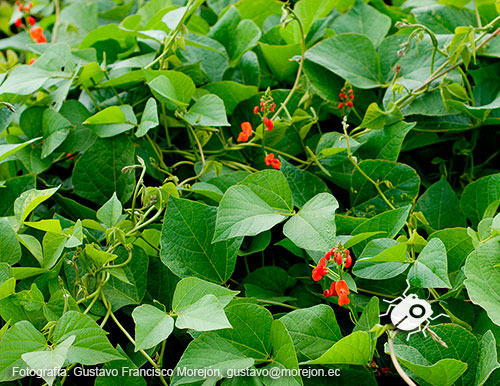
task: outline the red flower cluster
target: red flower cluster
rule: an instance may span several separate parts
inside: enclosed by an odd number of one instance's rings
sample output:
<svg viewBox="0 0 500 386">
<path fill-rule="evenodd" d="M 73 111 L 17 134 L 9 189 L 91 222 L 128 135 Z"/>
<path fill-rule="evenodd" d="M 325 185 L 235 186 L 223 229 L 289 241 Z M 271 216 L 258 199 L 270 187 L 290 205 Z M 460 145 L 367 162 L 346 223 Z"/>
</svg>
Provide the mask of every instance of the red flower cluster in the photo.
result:
<svg viewBox="0 0 500 386">
<path fill-rule="evenodd" d="M 45 43 L 48 41 L 47 40 L 43 33 L 43 28 L 39 27 L 32 27 L 30 30 L 30 35 L 33 40 L 35 40 L 36 43 Z"/>
<path fill-rule="evenodd" d="M 255 114 L 258 114 L 262 119 L 267 131 L 271 131 L 274 126 L 273 121 L 266 117 L 270 113 L 274 113 L 276 105 L 273 101 L 273 98 L 266 93 L 261 99 L 260 106 L 259 110 L 259 106 L 255 106 L 253 110 Z"/>
<path fill-rule="evenodd" d="M 352 258 L 348 249 L 345 249 L 341 250 L 338 248 L 333 248 L 325 254 L 325 259 L 329 262 L 331 257 L 333 261 L 334 261 L 339 265 L 341 265 L 345 257 L 345 268 L 349 268 L 352 264 Z"/>
<path fill-rule="evenodd" d="M 20 6 L 19 7 L 19 11 L 22 12 L 30 12 L 32 7 L 33 7 L 33 3 L 31 2 L 26 6 L 18 1 L 16 1 L 16 5 Z M 27 16 L 25 15 L 26 22 L 33 26 L 35 23 L 36 25 L 36 19 L 28 14 Z M 23 26 L 22 20 L 20 17 L 16 19 L 14 23 L 17 28 L 21 28 L 22 24 Z"/>
<path fill-rule="evenodd" d="M 325 297 L 335 296 L 339 296 L 338 302 L 339 306 L 342 306 L 350 303 L 350 300 L 347 295 L 349 294 L 349 289 L 346 282 L 344 280 L 340 280 L 336 282 L 332 282 L 330 289 L 325 290 L 323 293 Z"/>
<path fill-rule="evenodd" d="M 267 166 L 271 165 L 274 168 L 279 170 L 281 166 L 281 164 L 280 160 L 275 158 L 273 153 L 269 153 L 271 154 L 266 155 L 264 160 Z"/>
<path fill-rule="evenodd" d="M 242 130 L 239 134 L 237 141 L 242 142 L 246 142 L 252 134 L 253 132 L 251 125 L 249 122 L 243 122 L 241 125 Z"/>
<path fill-rule="evenodd" d="M 340 102 L 338 105 L 338 109 L 340 109 L 344 107 L 344 105 L 348 107 L 348 108 L 352 108 L 353 106 L 353 102 L 351 101 L 355 98 L 354 97 L 352 88 L 346 89 L 346 87 L 342 88 L 340 94 L 339 93 Z"/>
</svg>

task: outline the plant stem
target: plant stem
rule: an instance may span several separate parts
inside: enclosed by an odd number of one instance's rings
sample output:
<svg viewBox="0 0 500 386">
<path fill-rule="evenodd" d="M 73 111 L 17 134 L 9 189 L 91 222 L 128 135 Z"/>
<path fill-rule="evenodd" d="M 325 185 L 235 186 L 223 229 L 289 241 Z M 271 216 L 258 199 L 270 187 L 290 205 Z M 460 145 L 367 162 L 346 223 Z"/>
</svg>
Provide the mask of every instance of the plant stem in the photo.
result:
<svg viewBox="0 0 500 386">
<path fill-rule="evenodd" d="M 57 35 L 57 31 L 59 26 L 60 20 L 60 7 L 59 0 L 54 0 L 55 11 L 55 15 L 56 19 L 53 29 L 52 38 L 51 43 L 54 43 L 56 39 Z"/>
<path fill-rule="evenodd" d="M 397 335 L 398 331 L 394 332 L 390 331 L 387 332 L 388 336 L 388 347 L 390 355 L 392 362 L 398 373 L 405 382 L 410 386 L 417 386 L 409 376 L 408 376 L 399 363 L 395 354 L 393 342 L 394 341 L 394 337 Z"/>
<path fill-rule="evenodd" d="M 294 306 L 279 302 L 269 300 L 257 299 L 258 301 L 259 302 L 272 305 L 280 306 L 291 309 L 296 310 L 300 308 Z"/>
<path fill-rule="evenodd" d="M 302 23 L 298 17 L 291 8 L 287 6 L 286 8 L 289 13 L 293 16 L 293 18 L 299 25 L 301 37 L 301 56 L 298 70 L 296 78 L 292 88 L 286 98 L 284 102 L 282 102 L 280 106 L 276 112 L 271 119 L 273 122 L 278 116 L 278 115 L 290 100 L 293 95 L 298 87 L 303 67 L 304 60 L 305 56 L 305 37 Z"/>
</svg>

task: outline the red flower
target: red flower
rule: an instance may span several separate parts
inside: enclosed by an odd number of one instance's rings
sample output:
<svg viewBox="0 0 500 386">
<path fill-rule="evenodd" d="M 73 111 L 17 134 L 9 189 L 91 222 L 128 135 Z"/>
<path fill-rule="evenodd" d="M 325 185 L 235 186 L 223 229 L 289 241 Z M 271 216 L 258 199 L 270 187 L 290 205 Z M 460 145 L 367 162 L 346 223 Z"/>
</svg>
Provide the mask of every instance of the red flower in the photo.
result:
<svg viewBox="0 0 500 386">
<path fill-rule="evenodd" d="M 281 162 L 277 159 L 275 158 L 273 153 L 269 153 L 271 154 L 266 155 L 264 159 L 264 161 L 267 166 L 271 166 L 276 169 L 280 169 L 281 165 Z"/>
<path fill-rule="evenodd" d="M 345 267 L 348 268 L 350 267 L 352 263 L 352 259 L 350 255 L 349 250 L 346 250 L 346 260 Z"/>
<path fill-rule="evenodd" d="M 331 283 L 331 285 L 330 289 L 325 290 L 323 293 L 324 296 L 327 297 L 333 296 L 337 296 L 336 289 L 335 291 L 335 286 L 336 282 L 335 281 Z"/>
<path fill-rule="evenodd" d="M 259 106 L 255 106 L 253 110 L 254 114 L 258 114 L 259 108 Z"/>
<path fill-rule="evenodd" d="M 276 107 L 275 103 L 273 103 L 270 108 L 270 111 L 273 113 L 275 111 L 275 107 Z"/>
<path fill-rule="evenodd" d="M 322 279 L 322 277 L 326 275 L 328 272 L 328 268 L 326 268 L 326 260 L 322 257 L 319 261 L 317 266 L 313 269 L 312 274 L 312 278 L 314 281 L 318 281 Z"/>
<path fill-rule="evenodd" d="M 342 93 L 340 93 L 339 96 L 339 98 L 343 98 L 346 96 Z"/>
<path fill-rule="evenodd" d="M 36 19 L 34 17 L 30 16 L 28 16 L 27 19 L 28 23 L 32 25 L 34 25 L 36 23 Z"/>
<path fill-rule="evenodd" d="M 30 30 L 30 37 L 38 43 L 46 43 L 47 41 L 43 33 L 43 28 L 39 27 L 32 27 Z"/>
<path fill-rule="evenodd" d="M 275 154 L 271 153 L 267 155 L 266 155 L 264 159 L 264 161 L 267 166 L 271 165 L 273 158 L 274 160 L 274 155 Z"/>
<path fill-rule="evenodd" d="M 343 107 L 344 103 L 345 102 L 340 102 L 338 105 L 338 109 L 341 109 Z"/>
<path fill-rule="evenodd" d="M 242 131 L 250 137 L 252 135 L 253 131 L 250 123 L 248 122 L 243 122 L 241 125 Z"/>
<path fill-rule="evenodd" d="M 22 24 L 22 22 L 21 18 L 17 18 L 15 21 L 15 23 L 14 23 L 17 28 L 20 28 Z"/>
<path fill-rule="evenodd" d="M 327 252 L 326 252 L 325 256 L 324 256 L 327 261 L 329 261 L 333 253 L 333 250 L 335 249 L 333 249 L 331 250 Z"/>
<path fill-rule="evenodd" d="M 239 142 L 246 142 L 248 139 L 248 135 L 246 133 L 242 132 L 240 132 L 238 137 L 237 140 Z"/>
<path fill-rule="evenodd" d="M 339 252 L 338 252 L 335 254 L 336 262 L 339 265 L 343 264 L 342 263 L 342 254 Z"/>
<path fill-rule="evenodd" d="M 345 304 L 349 304 L 350 300 L 347 295 L 349 294 L 349 289 L 346 282 L 343 280 L 338 280 L 335 285 L 335 289 L 339 297 L 338 302 L 339 306 L 343 306 Z"/>
<path fill-rule="evenodd" d="M 33 58 L 29 60 L 31 61 L 28 62 L 28 65 L 32 65 L 36 60 L 37 59 Z"/>
<path fill-rule="evenodd" d="M 351 93 L 349 96 L 352 101 L 354 99 L 354 95 Z"/>
<path fill-rule="evenodd" d="M 274 125 L 272 121 L 266 117 L 264 117 L 264 123 L 266 127 L 267 125 L 267 131 L 271 131 L 273 129 Z"/>
<path fill-rule="evenodd" d="M 351 101 L 349 101 L 346 103 L 349 108 L 352 108 L 353 106 L 353 102 Z"/>
<path fill-rule="evenodd" d="M 22 12 L 24 8 L 22 4 L 20 5 L 19 6 L 19 11 Z"/>
</svg>

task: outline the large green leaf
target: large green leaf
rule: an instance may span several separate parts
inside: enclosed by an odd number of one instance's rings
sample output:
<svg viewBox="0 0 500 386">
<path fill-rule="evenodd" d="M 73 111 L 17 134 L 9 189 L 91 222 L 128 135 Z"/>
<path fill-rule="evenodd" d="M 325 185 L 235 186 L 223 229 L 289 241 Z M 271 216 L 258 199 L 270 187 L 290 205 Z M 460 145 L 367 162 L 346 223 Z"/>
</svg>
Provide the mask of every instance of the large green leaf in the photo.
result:
<svg viewBox="0 0 500 386">
<path fill-rule="evenodd" d="M 85 124 L 92 128 L 92 129 L 96 135 L 103 138 L 116 136 L 133 128 L 137 121 L 136 117 L 133 111 L 132 106 L 128 105 L 122 105 L 120 106 L 112 106 L 100 111 L 94 115 L 86 119 Z"/>
<path fill-rule="evenodd" d="M 465 218 L 462 213 L 459 201 L 455 193 L 450 185 L 443 176 L 439 181 L 430 186 L 419 199 L 416 206 L 416 211 L 421 211 L 432 228 L 438 230 L 446 228 L 465 226 Z"/>
<path fill-rule="evenodd" d="M 487 381 L 489 377 L 496 369 L 500 367 L 500 363 L 498 361 L 498 357 L 496 341 L 494 335 L 491 330 L 488 330 L 482 337 L 479 343 L 479 359 L 478 366 L 475 379 L 475 386 L 481 386 Z"/>
<path fill-rule="evenodd" d="M 132 304 L 139 305 L 145 295 L 147 283 L 147 276 L 149 260 L 147 255 L 142 248 L 135 245 L 131 252 L 132 256 L 128 264 L 121 268 L 123 274 L 126 278 L 126 282 L 121 278 L 115 277 L 113 274 L 103 288 L 103 293 L 111 304 L 113 312 L 126 305 Z M 114 262 L 118 264 L 123 262 L 128 258 L 129 254 L 123 247 L 119 247 L 115 253 L 119 256 Z"/>
<path fill-rule="evenodd" d="M 414 334 L 407 340 L 405 334 L 400 334 L 395 338 L 394 351 L 399 360 L 415 374 L 417 382 L 421 383 L 421 379 L 433 385 L 459 385 L 468 386 L 474 384 L 476 370 L 479 351 L 478 341 L 472 333 L 460 326 L 453 324 L 443 324 L 430 327 L 432 331 L 448 346 L 445 347 L 430 337 L 420 333 Z"/>
<path fill-rule="evenodd" d="M 231 81 L 222 81 L 205 85 L 203 88 L 209 91 L 209 92 L 218 96 L 223 100 L 227 114 L 232 114 L 238 104 L 244 100 L 248 99 L 257 94 L 258 90 L 255 86 L 251 86 L 238 83 Z"/>
<path fill-rule="evenodd" d="M 319 357 L 335 343 L 342 338 L 342 335 L 334 313 L 332 307 L 322 304 L 293 311 L 280 318 L 285 325 L 293 341 L 297 353 L 298 359 L 302 361 L 315 359 Z"/>
<path fill-rule="evenodd" d="M 217 334 L 226 341 L 230 343 L 240 351 L 244 355 L 259 360 L 264 360 L 270 355 L 271 351 L 270 331 L 273 320 L 272 314 L 265 308 L 256 304 L 240 302 L 235 301 L 229 304 L 225 309 L 226 315 L 233 328 L 231 329 L 217 330 Z"/>
<path fill-rule="evenodd" d="M 195 91 L 195 86 L 190 77 L 182 73 L 174 71 L 168 71 L 148 82 L 148 84 L 153 94 L 159 100 L 163 102 L 171 102 L 180 107 L 186 107 L 189 103 Z"/>
<path fill-rule="evenodd" d="M 363 35 L 351 33 L 343 33 L 318 43 L 306 52 L 306 59 L 325 67 L 336 74 L 350 82 L 355 87 L 366 89 L 378 87 L 381 85 L 381 78 L 378 60 L 373 44 L 369 38 Z"/>
<path fill-rule="evenodd" d="M 0 341 L 0 380 L 1 382 L 22 378 L 18 372 L 14 372 L 14 366 L 21 370 L 29 368 L 23 360 L 21 356 L 26 353 L 35 352 L 44 348 L 47 344 L 45 337 L 28 321 L 24 320 L 17 323 L 13 326 L 5 333 Z"/>
<path fill-rule="evenodd" d="M 201 97 L 188 111 L 185 116 L 185 118 L 191 125 L 208 126 L 228 126 L 230 125 L 227 120 L 226 113 L 223 101 L 217 95 L 209 94 Z"/>
<path fill-rule="evenodd" d="M 330 193 L 319 193 L 308 201 L 297 214 L 287 221 L 283 229 L 283 234 L 295 243 L 298 247 L 309 250 L 326 251 L 332 248 L 336 232 L 334 217 L 335 217 L 335 210 L 338 209 L 338 202 Z"/>
<path fill-rule="evenodd" d="M 466 287 L 471 301 L 480 306 L 486 310 L 490 318 L 495 324 L 500 325 L 500 271 L 497 266 L 500 260 L 500 244 L 496 238 L 480 245 L 468 255 L 465 265 L 465 274 L 467 278 L 464 283 Z"/>
<path fill-rule="evenodd" d="M 53 386 L 52 385 L 58 373 L 62 368 L 65 362 L 69 348 L 77 337 L 73 335 L 67 338 L 62 342 L 58 344 L 54 347 L 48 348 L 34 352 L 29 352 L 21 355 L 23 360 L 31 369 L 40 373 L 42 378 L 46 381 L 49 386 Z"/>
<path fill-rule="evenodd" d="M 101 205 L 103 204 L 116 192 L 117 196 L 120 201 L 125 203 L 132 195 L 135 184 L 135 177 L 133 173 L 123 173 L 122 170 L 125 166 L 134 165 L 134 145 L 126 136 L 122 135 L 106 139 L 98 138 L 94 143 L 82 156 L 76 163 L 73 172 L 72 179 L 75 191 L 79 196 Z"/>
<path fill-rule="evenodd" d="M 318 194 L 318 193 L 327 192 L 328 188 L 323 180 L 308 171 L 302 170 L 283 159 L 281 159 L 281 171 L 285 176 L 292 191 L 293 199 L 295 206 L 302 208 L 304 204 Z"/>
<path fill-rule="evenodd" d="M 149 98 L 144 109 L 140 124 L 136 134 L 137 137 L 141 137 L 145 135 L 150 129 L 155 127 L 159 125 L 159 121 L 156 100 L 153 98 Z"/>
<path fill-rule="evenodd" d="M 202 203 L 183 199 L 177 199 L 170 196 L 162 229 L 161 246 L 161 259 L 175 274 L 181 277 L 196 276 L 203 279 L 219 283 L 226 282 L 234 270 L 237 253 L 242 241 L 241 237 L 212 243 L 212 239 L 216 230 L 216 218 L 217 212 L 216 208 L 208 206 Z"/>
<path fill-rule="evenodd" d="M 271 228 L 284 220 L 288 216 L 292 214 L 293 208 L 293 202 L 292 193 L 283 174 L 277 171 L 265 170 L 249 176 L 239 184 L 228 189 L 221 200 L 218 210 L 214 237 L 214 241 L 219 241 L 241 236 L 253 236 Z"/>
<path fill-rule="evenodd" d="M 500 174 L 495 174 L 483 177 L 471 183 L 465 187 L 460 200 L 460 204 L 463 211 L 467 218 L 469 218 L 475 225 L 481 220 L 486 209 L 490 204 L 500 199 Z"/>
<path fill-rule="evenodd" d="M 4 262 L 8 263 L 12 265 L 16 264 L 21 258 L 21 247 L 18 240 L 16 236 L 16 232 L 12 228 L 7 218 L 0 218 L 0 262 Z"/>
<path fill-rule="evenodd" d="M 378 47 L 389 30 L 391 23 L 391 19 L 387 16 L 381 13 L 361 0 L 357 0 L 354 7 L 351 8 L 348 12 L 336 19 L 331 28 L 338 34 L 352 32 L 362 34 L 369 38 L 375 47 Z"/>
<path fill-rule="evenodd" d="M 207 381 L 213 384 L 222 377 L 227 376 L 228 371 L 248 368 L 254 364 L 254 359 L 246 357 L 231 344 L 224 340 L 214 333 L 205 333 L 190 343 L 177 364 L 171 384 L 173 386 L 205 380 L 204 374 L 209 375 L 211 370 L 215 375 L 219 372 L 221 376 L 209 376 Z M 192 375 L 182 375 L 181 369 L 187 369 L 194 370 Z"/>
<path fill-rule="evenodd" d="M 334 345 L 318 358 L 302 363 L 305 364 L 342 364 L 361 365 L 366 366 L 371 360 L 371 356 L 373 341 L 368 332 L 362 331 L 356 331 L 337 341 Z"/>
<path fill-rule="evenodd" d="M 135 308 L 132 314 L 135 324 L 135 351 L 142 349 L 148 349 L 153 347 L 164 340 L 167 339 L 173 330 L 174 326 L 174 322 L 173 318 L 163 311 L 155 307 L 148 304 L 145 304 Z"/>
<path fill-rule="evenodd" d="M 0 144 L 0 163 L 9 157 L 22 149 L 26 146 L 41 139 L 41 137 L 37 137 L 39 138 L 34 138 L 25 142 L 13 144 Z"/>
<path fill-rule="evenodd" d="M 408 274 L 408 281 L 414 286 L 422 288 L 452 288 L 448 276 L 448 270 L 446 250 L 445 246 L 441 240 L 437 238 L 434 239 L 430 240 L 420 253 L 416 261 L 412 265 Z"/>
<path fill-rule="evenodd" d="M 63 342 L 71 336 L 75 336 L 75 340 L 69 349 L 66 360 L 70 363 L 80 363 L 86 365 L 94 365 L 117 359 L 122 359 L 122 356 L 115 350 L 106 337 L 106 333 L 87 315 L 76 311 L 67 311 L 58 321 L 54 330 L 53 341 L 59 344 Z"/>
<path fill-rule="evenodd" d="M 363 172 L 362 174 L 357 168 L 352 176 L 351 193 L 351 204 L 357 212 L 373 215 L 383 212 L 391 208 L 380 195 L 372 182 L 367 179 L 364 174 L 379 184 L 380 189 L 395 208 L 404 206 L 413 202 L 418 195 L 420 184 L 420 179 L 416 171 L 412 168 L 404 164 L 383 160 L 366 160 L 359 163 L 359 167 Z"/>
<path fill-rule="evenodd" d="M 172 309 L 175 310 L 185 308 L 193 304 L 208 294 L 214 295 L 223 306 L 225 306 L 240 292 L 231 290 L 222 286 L 194 277 L 191 277 L 180 280 L 177 284 L 173 295 L 172 304 Z"/>
<path fill-rule="evenodd" d="M 177 318 L 175 324 L 177 328 L 186 328 L 193 329 L 197 331 L 208 331 L 228 328 L 232 327 L 224 312 L 224 306 L 213 294 L 207 294 L 192 304 L 185 307 L 177 307 L 176 310 Z"/>
<path fill-rule="evenodd" d="M 32 211 L 39 205 L 43 202 L 50 198 L 58 189 L 58 187 L 49 189 L 41 190 L 34 189 L 27 191 L 23 192 L 16 200 L 14 204 L 14 212 L 18 225 L 21 225 Z"/>
</svg>

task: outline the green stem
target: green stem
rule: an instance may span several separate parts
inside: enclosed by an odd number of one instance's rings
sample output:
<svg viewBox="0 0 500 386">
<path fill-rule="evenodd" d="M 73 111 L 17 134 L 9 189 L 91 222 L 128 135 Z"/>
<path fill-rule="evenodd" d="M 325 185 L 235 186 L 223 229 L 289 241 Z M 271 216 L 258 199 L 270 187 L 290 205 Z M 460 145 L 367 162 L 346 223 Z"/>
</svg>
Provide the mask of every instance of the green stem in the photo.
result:
<svg viewBox="0 0 500 386">
<path fill-rule="evenodd" d="M 93 95 L 89 90 L 88 87 L 82 84 L 82 87 L 86 92 L 90 98 L 97 109 L 99 111 L 101 111 L 101 108 L 99 104 Z"/>
<path fill-rule="evenodd" d="M 273 305 L 280 306 L 291 309 L 296 310 L 300 308 L 298 307 L 275 301 L 259 299 L 256 300 L 261 303 Z"/>
<path fill-rule="evenodd" d="M 292 15 L 295 21 L 299 24 L 301 39 L 301 56 L 298 70 L 296 78 L 294 83 L 287 97 L 284 102 L 282 102 L 280 106 L 276 112 L 271 119 L 273 122 L 277 117 L 280 112 L 286 105 L 290 100 L 293 95 L 297 89 L 299 84 L 300 78 L 302 72 L 305 55 L 305 38 L 303 26 L 300 20 L 291 8 L 287 6 L 286 8 L 288 12 Z"/>
<path fill-rule="evenodd" d="M 167 147 L 171 149 L 172 145 L 169 132 L 167 116 L 166 111 L 165 105 L 162 101 L 161 105 L 162 109 L 162 113 L 164 124 L 165 134 L 167 142 Z"/>
<path fill-rule="evenodd" d="M 387 331 L 388 337 L 388 347 L 391 359 L 396 370 L 403 380 L 410 386 L 417 386 L 413 381 L 406 373 L 401 366 L 397 359 L 394 349 L 394 337 L 397 335 L 398 331 L 395 332 L 391 331 Z"/>
</svg>

